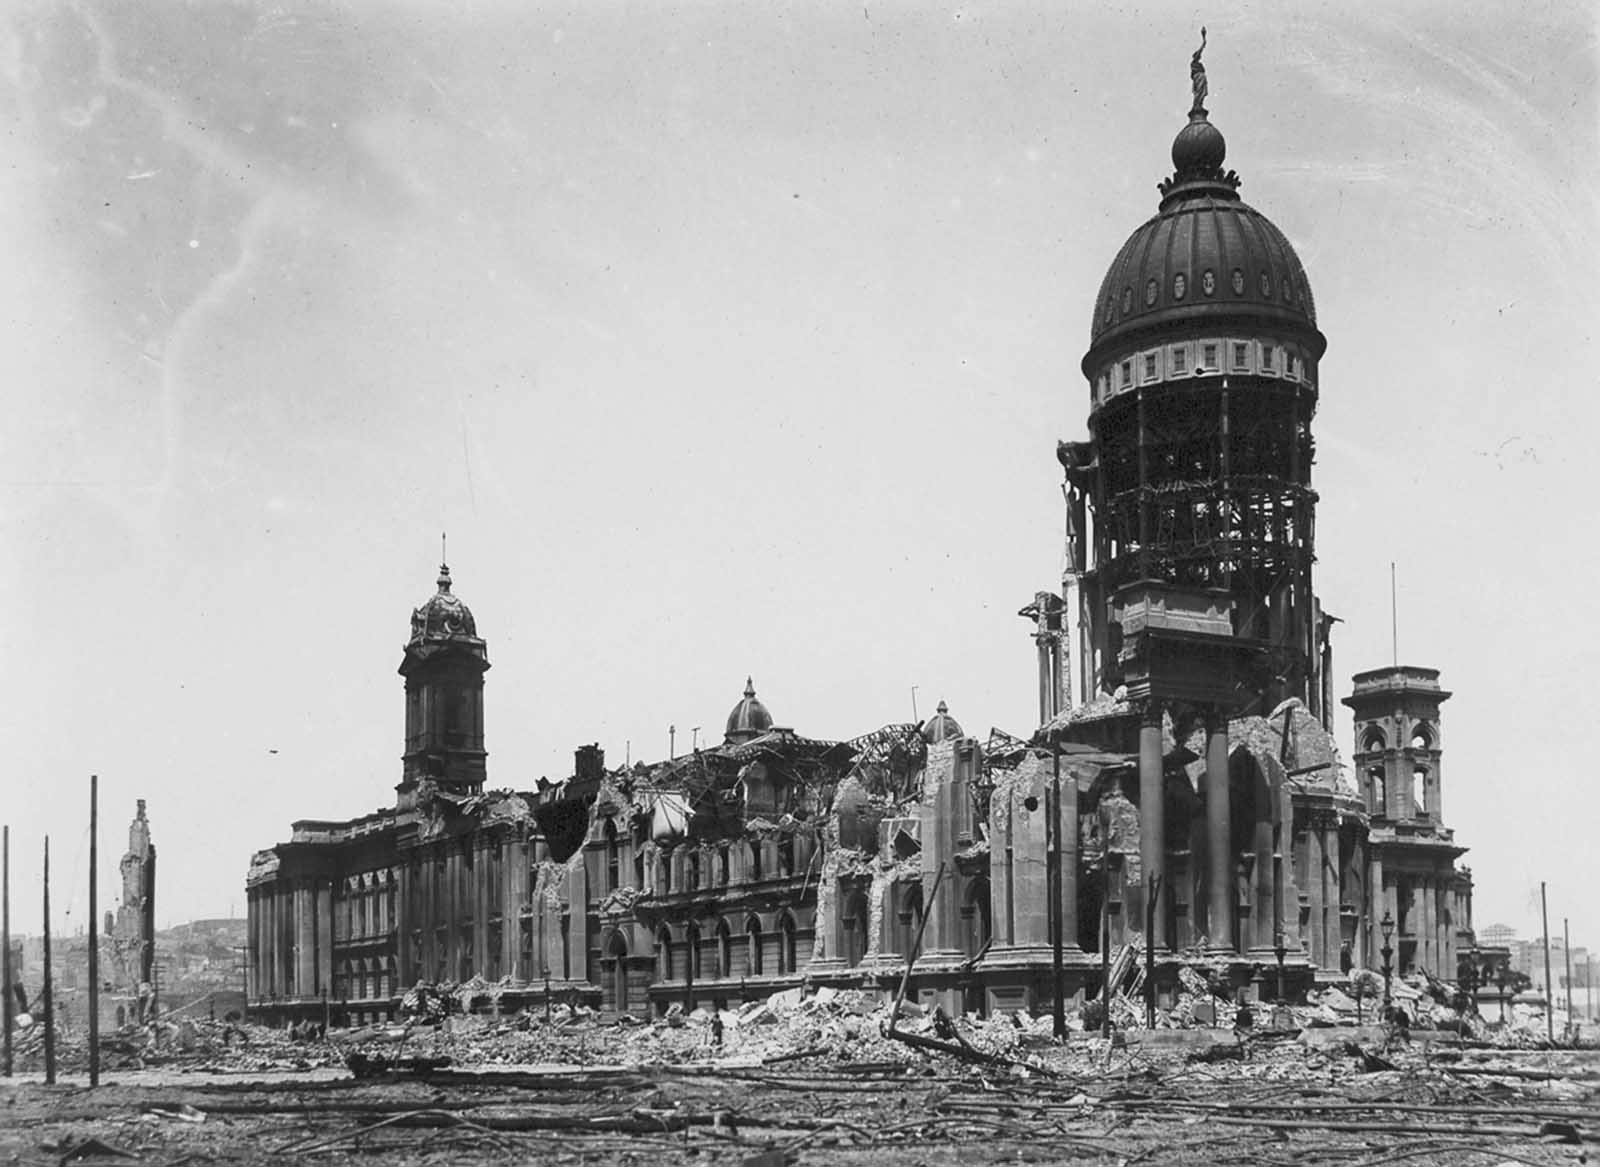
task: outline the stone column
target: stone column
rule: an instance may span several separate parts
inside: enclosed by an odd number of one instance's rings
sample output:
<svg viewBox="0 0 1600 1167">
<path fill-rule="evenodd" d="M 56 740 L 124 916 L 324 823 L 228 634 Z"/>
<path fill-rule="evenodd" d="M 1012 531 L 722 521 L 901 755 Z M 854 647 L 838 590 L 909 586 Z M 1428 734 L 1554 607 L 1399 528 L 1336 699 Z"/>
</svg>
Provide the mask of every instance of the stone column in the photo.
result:
<svg viewBox="0 0 1600 1167">
<path fill-rule="evenodd" d="M 1387 910 L 1384 871 L 1381 855 L 1374 849 L 1370 853 L 1369 875 L 1367 893 L 1368 913 L 1365 921 L 1368 947 L 1366 968 L 1380 969 L 1382 962 L 1381 950 L 1383 943 L 1381 922 Z"/>
<path fill-rule="evenodd" d="M 967 799 L 966 770 L 971 764 L 975 743 L 966 740 L 941 742 L 930 747 L 924 773 L 924 793 L 918 811 L 921 840 L 922 889 L 927 921 L 921 954 L 931 962 L 961 959 L 959 881 L 954 862 L 956 828 L 962 805 Z"/>
<path fill-rule="evenodd" d="M 1141 721 L 1139 737 L 1140 838 L 1142 881 L 1146 898 L 1154 880 L 1158 877 L 1163 881 L 1157 897 L 1155 916 L 1155 948 L 1165 950 L 1169 916 L 1170 890 L 1164 885 L 1167 872 L 1165 842 L 1163 729 L 1161 704 L 1152 700 L 1146 704 Z M 1145 921 L 1128 922 L 1142 931 Z"/>
<path fill-rule="evenodd" d="M 296 884 L 294 895 L 296 959 L 296 969 L 294 995 L 298 997 L 309 997 L 313 991 L 315 970 L 314 961 L 315 952 L 313 891 L 309 880 L 303 879 Z"/>
<path fill-rule="evenodd" d="M 318 994 L 331 989 L 333 964 L 332 951 L 332 914 L 333 888 L 331 879 L 317 879 L 314 890 L 314 934 L 315 938 L 312 991 Z"/>
<path fill-rule="evenodd" d="M 273 997 L 279 993 L 278 972 L 280 965 L 278 942 L 279 924 L 276 881 L 263 886 L 262 902 L 263 914 L 263 938 L 265 949 L 265 975 L 262 986 L 262 997 Z"/>
<path fill-rule="evenodd" d="M 1329 966 L 1325 944 L 1325 895 L 1323 838 L 1319 822 L 1314 817 L 1308 824 L 1306 835 L 1307 887 L 1310 915 L 1307 942 L 1309 961 L 1324 969 Z"/>
<path fill-rule="evenodd" d="M 1011 779 L 1003 777 L 997 782 L 992 794 L 989 822 L 991 906 L 994 947 L 1010 947 L 1015 945 L 1015 907 L 1012 894 L 1013 874 L 1013 830 L 1010 803 Z"/>
<path fill-rule="evenodd" d="M 1254 826 L 1254 862 L 1252 896 L 1252 934 L 1251 949 L 1259 953 L 1272 950 L 1275 945 L 1277 898 L 1275 871 L 1274 827 L 1269 797 L 1269 806 L 1257 808 Z"/>
<path fill-rule="evenodd" d="M 396 939 L 396 970 L 395 983 L 391 988 L 397 996 L 411 986 L 414 959 L 412 933 L 413 906 L 411 900 L 413 885 L 408 857 L 402 853 L 398 858 L 393 877 L 396 885 L 393 925 Z"/>
<path fill-rule="evenodd" d="M 516 981 L 526 979 L 526 971 L 520 967 L 521 907 L 526 879 L 523 847 L 513 834 L 508 834 L 501 844 L 501 869 L 503 881 L 500 908 L 502 923 L 502 972 Z"/>
<path fill-rule="evenodd" d="M 1228 730 L 1226 718 L 1220 712 L 1215 712 L 1207 719 L 1206 774 L 1205 782 L 1208 865 L 1208 903 L 1207 932 L 1212 952 L 1230 952 L 1236 950 L 1232 901 L 1234 856 L 1230 834 L 1230 811 Z"/>
<path fill-rule="evenodd" d="M 490 879 L 489 841 L 482 836 L 481 829 L 475 832 L 471 843 L 474 854 L 472 887 L 468 890 L 472 898 L 473 934 L 472 972 L 487 976 L 491 909 L 489 889 Z"/>
<path fill-rule="evenodd" d="M 1324 864 L 1323 880 L 1324 898 L 1323 943 L 1328 969 L 1338 972 L 1341 949 L 1341 889 L 1340 844 L 1336 818 L 1325 823 L 1322 829 Z"/>
<path fill-rule="evenodd" d="M 1082 954 L 1079 938 L 1078 903 L 1079 851 L 1079 816 L 1077 779 L 1070 769 L 1062 766 L 1058 785 L 1059 795 L 1057 826 L 1060 861 L 1060 882 L 1062 938 L 1064 957 Z"/>
</svg>

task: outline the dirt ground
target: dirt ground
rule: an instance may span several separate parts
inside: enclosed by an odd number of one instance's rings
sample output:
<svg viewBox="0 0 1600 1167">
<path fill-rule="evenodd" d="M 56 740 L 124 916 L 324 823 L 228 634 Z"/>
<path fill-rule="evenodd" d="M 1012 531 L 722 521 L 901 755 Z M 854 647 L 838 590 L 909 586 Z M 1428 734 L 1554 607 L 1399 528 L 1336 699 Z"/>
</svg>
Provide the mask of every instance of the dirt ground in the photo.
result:
<svg viewBox="0 0 1600 1167">
<path fill-rule="evenodd" d="M 1262 1034 L 1242 1044 L 1226 1031 L 1131 1034 L 1113 1044 L 1077 1032 L 1063 1045 L 1014 1025 L 1015 1042 L 966 1043 L 966 1053 L 915 1047 L 882 1035 L 883 1018 L 864 1016 L 855 1036 L 841 1045 L 813 1044 L 774 1024 L 766 1041 L 730 1034 L 718 1048 L 707 1024 L 613 1027 L 586 1018 L 545 1025 L 467 1018 L 398 1040 L 379 1031 L 289 1044 L 279 1033 L 237 1031 L 220 1047 L 198 1033 L 187 1049 L 126 1056 L 90 1091 L 80 1065 L 65 1063 L 59 1084 L 45 1086 L 35 1070 L 0 1082 L 0 1161 L 17 1164 L 84 1162 L 196 1163 L 575 1164 L 777 1164 L 973 1165 L 1006 1163 L 1355 1165 L 1406 1163 L 1477 1165 L 1586 1163 L 1600 1153 L 1600 1050 L 1507 1048 L 1445 1035 L 1404 1040 L 1371 1028 Z M 551 1055 L 541 1064 L 500 1064 L 503 1055 L 535 1050 Z M 346 1064 L 357 1051 L 369 1059 L 360 1078 Z M 919 1032 L 947 1041 L 951 1029 L 928 1025 Z"/>
</svg>

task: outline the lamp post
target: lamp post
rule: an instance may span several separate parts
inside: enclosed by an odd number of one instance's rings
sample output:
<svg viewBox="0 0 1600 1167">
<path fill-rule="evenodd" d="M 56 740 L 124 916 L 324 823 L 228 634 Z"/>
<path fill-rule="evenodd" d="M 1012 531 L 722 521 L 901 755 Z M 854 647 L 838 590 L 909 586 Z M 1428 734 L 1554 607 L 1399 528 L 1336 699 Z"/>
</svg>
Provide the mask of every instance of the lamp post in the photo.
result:
<svg viewBox="0 0 1600 1167">
<path fill-rule="evenodd" d="M 1506 1021 L 1506 991 L 1510 982 L 1510 972 L 1509 963 L 1503 963 L 1498 967 L 1496 981 L 1499 992 L 1499 1000 L 1500 1020 L 1503 1025 Z"/>
<path fill-rule="evenodd" d="M 541 969 L 544 989 L 544 1020 L 547 1026 L 551 1019 L 550 980 L 550 968 L 546 965 Z"/>
<path fill-rule="evenodd" d="M 1284 978 L 1284 966 L 1287 952 L 1284 934 L 1280 929 L 1275 936 L 1274 952 L 1277 964 L 1277 992 L 1276 1003 L 1281 1006 L 1285 1003 Z"/>
<path fill-rule="evenodd" d="M 1381 934 L 1384 942 L 1380 952 L 1383 958 L 1384 994 L 1383 1004 L 1384 1008 L 1383 1020 L 1388 1021 L 1392 1002 L 1391 985 L 1393 948 L 1391 943 L 1395 924 L 1391 913 L 1387 909 L 1380 923 Z"/>
<path fill-rule="evenodd" d="M 1479 987 L 1479 952 L 1475 944 L 1469 949 L 1463 987 L 1467 995 L 1468 1003 L 1468 1010 L 1473 1013 L 1477 1012 L 1477 998 L 1476 994 Z"/>
</svg>

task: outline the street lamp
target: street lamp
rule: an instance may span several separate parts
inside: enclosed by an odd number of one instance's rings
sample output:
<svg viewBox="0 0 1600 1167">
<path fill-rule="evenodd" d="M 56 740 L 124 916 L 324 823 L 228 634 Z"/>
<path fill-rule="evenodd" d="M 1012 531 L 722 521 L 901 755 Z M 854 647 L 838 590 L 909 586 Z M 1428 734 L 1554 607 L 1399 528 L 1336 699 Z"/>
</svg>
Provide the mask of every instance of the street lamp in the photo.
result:
<svg viewBox="0 0 1600 1167">
<path fill-rule="evenodd" d="M 1284 934 L 1280 929 L 1276 934 L 1274 951 L 1277 963 L 1277 1004 L 1281 1005 L 1285 1004 L 1284 981 L 1284 965 L 1287 952 Z"/>
<path fill-rule="evenodd" d="M 1391 1007 L 1391 985 L 1393 948 L 1391 943 L 1395 924 L 1391 913 L 1387 909 L 1380 923 L 1381 932 L 1384 943 L 1380 950 L 1383 960 L 1382 970 L 1384 978 L 1384 1021 L 1388 1020 Z"/>
</svg>

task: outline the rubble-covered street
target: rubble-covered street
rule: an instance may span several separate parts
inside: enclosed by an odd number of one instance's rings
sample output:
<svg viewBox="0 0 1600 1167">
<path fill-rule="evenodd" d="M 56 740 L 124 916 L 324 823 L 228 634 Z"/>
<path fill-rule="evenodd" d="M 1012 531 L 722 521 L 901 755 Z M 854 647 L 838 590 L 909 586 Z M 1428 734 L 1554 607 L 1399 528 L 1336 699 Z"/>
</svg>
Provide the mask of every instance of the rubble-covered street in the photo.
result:
<svg viewBox="0 0 1600 1167">
<path fill-rule="evenodd" d="M 1545 1047 L 1528 1028 L 1470 1021 L 1457 1031 L 1329 1024 L 1337 998 L 1289 1010 L 1249 1027 L 1119 1028 L 1108 1043 L 1073 1014 L 1068 1042 L 1053 1040 L 1051 1017 L 947 1018 L 904 1003 L 891 1033 L 890 1006 L 865 993 L 823 991 L 806 997 L 790 992 L 719 1015 L 671 1013 L 656 1023 L 608 1022 L 579 1007 L 501 1017 L 455 1013 L 325 1036 L 206 1021 L 177 1021 L 105 1036 L 103 1086 L 87 1089 L 80 1045 L 63 1044 L 59 1085 L 42 1084 L 35 1041 L 19 1043 L 21 1077 L 5 1084 L 0 1156 L 20 1165 L 116 1159 L 157 1164 L 284 1161 L 286 1157 L 413 1164 L 470 1162 L 824 1164 L 871 1155 L 874 1163 L 965 1164 L 1012 1162 L 1328 1164 L 1445 1163 L 1588 1163 L 1600 1141 L 1600 1049 Z"/>
</svg>

